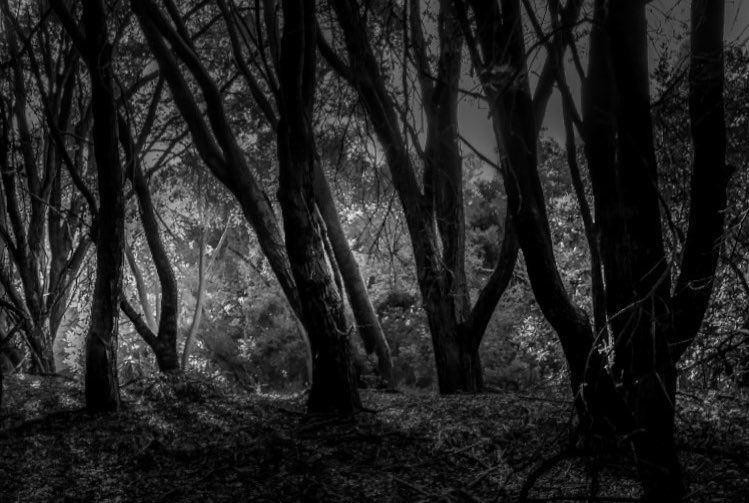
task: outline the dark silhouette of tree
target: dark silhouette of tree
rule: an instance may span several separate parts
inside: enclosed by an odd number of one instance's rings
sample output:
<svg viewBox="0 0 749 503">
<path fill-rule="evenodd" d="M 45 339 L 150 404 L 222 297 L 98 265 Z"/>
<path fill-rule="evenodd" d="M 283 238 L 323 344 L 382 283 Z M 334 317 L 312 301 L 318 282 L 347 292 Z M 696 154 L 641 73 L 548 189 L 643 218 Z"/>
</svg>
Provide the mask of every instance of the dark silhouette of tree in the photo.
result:
<svg viewBox="0 0 749 503">
<path fill-rule="evenodd" d="M 82 154 L 71 158 L 67 149 L 71 142 L 82 152 L 90 121 L 85 111 L 74 109 L 74 95 L 82 92 L 77 84 L 79 57 L 67 38 L 46 19 L 41 20 L 34 26 L 25 28 L 13 13 L 8 1 L 4 0 L 0 5 L 11 71 L 5 74 L 5 91 L 0 99 L 0 169 L 2 173 L 0 239 L 8 250 L 12 268 L 0 270 L 0 283 L 18 312 L 23 313 L 23 334 L 31 356 L 31 372 L 55 372 L 55 365 L 52 347 L 69 298 L 71 285 L 83 265 L 91 243 L 87 227 L 85 199 L 81 193 L 64 194 L 65 171 L 85 172 Z M 42 123 L 37 127 L 29 122 L 28 107 L 38 107 L 42 113 Z M 80 135 L 78 140 L 70 142 L 62 136 L 71 129 Z M 41 63 L 55 57 L 61 60 L 57 68 Z M 20 292 L 14 283 L 13 268 L 20 279 Z"/>
<path fill-rule="evenodd" d="M 402 123 L 398 107 L 386 86 L 386 80 L 376 56 L 358 2 L 332 0 L 331 4 L 342 32 L 348 61 L 341 59 L 323 37 L 320 41 L 321 53 L 335 70 L 355 88 L 384 152 L 396 191 L 404 211 L 413 247 L 419 286 L 428 320 L 434 349 L 440 392 L 479 391 L 484 387 L 478 348 L 492 314 L 511 277 L 517 257 L 518 246 L 509 219 L 505 224 L 505 234 L 498 263 L 475 303 L 471 303 L 465 274 L 465 226 L 462 169 L 457 122 L 458 83 L 461 75 L 463 36 L 450 1 L 441 1 L 438 21 L 439 55 L 435 76 L 430 68 L 421 23 L 421 2 L 411 1 L 400 15 L 410 18 L 408 33 L 413 53 L 427 127 L 426 143 L 416 162 L 408 146 L 409 139 L 408 124 Z M 417 175 L 420 169 L 424 174 L 420 184 Z"/>
<path fill-rule="evenodd" d="M 147 243 L 153 259 L 161 288 L 161 309 L 156 333 L 128 302 L 124 295 L 120 298 L 120 307 L 134 325 L 136 330 L 154 352 L 159 369 L 163 372 L 173 372 L 181 369 L 177 350 L 177 340 L 179 307 L 178 286 L 171 263 L 162 240 L 156 213 L 146 178 L 141 166 L 136 144 L 130 131 L 130 127 L 123 114 L 118 113 L 118 127 L 119 139 L 125 156 L 127 177 L 131 182 L 138 201 L 139 211 Z M 159 81 L 142 130 L 150 129 L 163 86 L 163 80 Z"/>
<path fill-rule="evenodd" d="M 330 260 L 334 260 L 341 277 L 357 325 L 357 329 L 367 353 L 377 355 L 379 376 L 390 385 L 394 385 L 392 373 L 392 360 L 388 344 L 369 296 L 358 265 L 344 232 L 330 187 L 316 151 L 315 173 L 313 179 L 315 202 L 323 221 L 326 233 L 332 252 Z M 279 81 L 278 65 L 262 64 L 256 53 L 267 53 L 265 57 L 272 61 L 277 61 L 276 57 L 279 51 L 277 34 L 279 30 L 277 16 L 264 15 L 265 37 L 261 30 L 255 37 L 250 34 L 245 20 L 240 13 L 240 6 L 233 1 L 219 0 L 218 4 L 225 21 L 237 67 L 268 125 L 275 131 L 278 127 L 279 92 L 272 90 L 263 90 L 260 82 L 266 82 L 268 87 L 273 87 L 273 82 Z"/>
<path fill-rule="evenodd" d="M 675 286 L 671 286 L 671 270 L 664 251 L 650 106 L 645 3 L 620 0 L 596 0 L 590 43 L 589 67 L 584 89 L 584 120 L 582 130 L 594 196 L 595 224 L 600 235 L 600 256 L 605 280 L 606 332 L 593 333 L 586 314 L 570 300 L 560 279 L 549 236 L 545 205 L 538 176 L 532 109 L 519 0 L 487 2 L 457 2 L 473 60 L 490 101 L 497 136 L 509 159 L 505 185 L 536 300 L 560 338 L 570 369 L 572 385 L 583 416 L 603 417 L 617 433 L 629 437 L 648 501 L 677 501 L 686 493 L 673 439 L 677 360 L 695 338 L 709 301 L 720 247 L 729 171 L 725 163 L 725 129 L 723 113 L 722 1 L 695 0 L 692 4 L 692 38 L 690 65 L 690 115 L 694 156 L 692 170 L 689 229 Z M 604 338 L 614 344 L 613 363 L 610 367 L 597 351 Z M 568 96 L 567 113 L 573 113 Z"/>
<path fill-rule="evenodd" d="M 83 4 L 82 31 L 64 4 L 61 0 L 53 0 L 51 4 L 83 58 L 88 69 L 91 88 L 91 106 L 93 114 L 93 139 L 99 200 L 98 223 L 96 230 L 97 267 L 89 330 L 86 339 L 86 362 L 85 391 L 87 408 L 93 412 L 111 411 L 119 409 L 120 401 L 116 360 L 119 314 L 119 302 L 122 278 L 124 239 L 124 171 L 120 158 L 118 139 L 117 107 L 114 94 L 115 84 L 112 66 L 112 45 L 109 39 L 106 9 L 103 1 L 96 0 Z"/>
<path fill-rule="evenodd" d="M 198 58 L 184 22 L 174 4 L 167 1 L 169 21 L 161 11 L 149 1 L 133 0 L 131 4 L 150 47 L 159 64 L 160 70 L 171 91 L 174 102 L 187 123 L 198 152 L 213 174 L 235 195 L 247 219 L 255 230 L 259 243 L 292 307 L 308 332 L 313 353 L 313 373 L 321 372 L 320 378 L 313 382 L 308 405 L 311 412 L 349 411 L 358 408 L 358 395 L 355 387 L 347 384 L 352 380 L 350 348 L 340 346 L 349 343 L 349 332 L 336 317 L 341 299 L 327 290 L 323 268 L 313 271 L 294 270 L 269 198 L 251 170 L 228 121 L 220 91 L 214 80 Z M 208 124 L 204 120 L 196 99 L 179 66 L 178 61 L 184 63 L 190 75 L 194 78 L 207 105 Z M 296 284 L 298 273 L 308 281 L 320 281 L 312 290 L 299 291 Z M 304 227 L 289 239 L 314 239 L 313 227 Z M 284 226 L 292 230 L 295 223 L 288 227 L 287 219 L 296 219 L 284 210 Z M 284 197 L 297 197 L 281 192 L 282 207 L 290 208 L 291 201 L 282 202 Z M 300 268 L 304 258 L 297 257 L 296 269 Z M 301 253 L 297 246 L 293 246 L 295 253 Z M 314 259 L 325 260 L 325 254 Z M 310 308 L 310 303 L 317 303 L 315 308 Z M 302 223 L 297 216 L 296 225 Z"/>
<path fill-rule="evenodd" d="M 303 315 L 302 319 L 310 340 L 313 362 L 312 386 L 309 399 L 309 410 L 317 412 L 353 412 L 361 407 L 352 361 L 348 330 L 341 299 L 326 262 L 323 240 L 316 215 L 313 177 L 322 173 L 314 168 L 317 162 L 312 121 L 316 83 L 316 25 L 314 0 L 282 0 L 283 26 L 279 58 L 279 73 L 280 119 L 277 130 L 277 143 L 279 163 L 279 200 L 282 206 L 286 245 L 295 281 L 300 293 Z"/>
</svg>

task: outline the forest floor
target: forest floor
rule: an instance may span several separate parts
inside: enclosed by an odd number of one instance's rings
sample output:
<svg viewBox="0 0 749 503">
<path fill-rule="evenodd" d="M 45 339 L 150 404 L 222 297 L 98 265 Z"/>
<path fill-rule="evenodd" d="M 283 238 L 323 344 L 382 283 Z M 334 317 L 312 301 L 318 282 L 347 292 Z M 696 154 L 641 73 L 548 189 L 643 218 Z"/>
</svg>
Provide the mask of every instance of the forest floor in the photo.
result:
<svg viewBox="0 0 749 503">
<path fill-rule="evenodd" d="M 568 449 L 573 412 L 566 388 L 444 397 L 418 392 L 387 393 L 363 389 L 362 398 L 367 410 L 354 418 L 304 417 L 305 395 L 265 395 L 242 392 L 197 376 L 145 379 L 124 387 L 122 412 L 95 417 L 83 412 L 81 384 L 57 377 L 8 376 L 0 418 L 0 502 L 126 502 L 334 501 L 479 502 L 516 500 L 531 473 L 539 475 L 528 495 L 538 501 L 588 501 L 591 466 L 599 469 L 597 501 L 625 501 L 639 497 L 639 487 L 629 463 L 612 457 L 592 459 Z M 708 392 L 680 394 L 678 438 L 691 501 L 749 501 L 749 397 Z"/>
</svg>

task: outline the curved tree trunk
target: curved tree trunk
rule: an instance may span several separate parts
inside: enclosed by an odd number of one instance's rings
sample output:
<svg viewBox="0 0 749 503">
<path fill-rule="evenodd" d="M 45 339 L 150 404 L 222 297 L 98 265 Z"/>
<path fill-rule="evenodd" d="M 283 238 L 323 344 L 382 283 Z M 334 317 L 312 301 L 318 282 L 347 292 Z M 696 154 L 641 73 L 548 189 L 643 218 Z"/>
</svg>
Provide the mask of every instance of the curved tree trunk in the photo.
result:
<svg viewBox="0 0 749 503">
<path fill-rule="evenodd" d="M 137 156 L 136 147 L 130 132 L 129 126 L 123 115 L 118 114 L 119 138 L 124 150 L 128 173 L 138 201 L 140 215 L 147 243 L 153 259 L 161 288 L 161 305 L 158 324 L 158 331 L 155 337 L 143 337 L 155 353 L 159 370 L 163 372 L 174 372 L 180 369 L 177 347 L 178 316 L 179 306 L 178 285 L 167 253 L 163 243 L 150 191 Z M 146 313 L 148 326 L 156 322 L 148 307 Z M 136 329 L 143 338 L 142 326 L 136 324 Z M 141 298 L 142 303 L 148 300 Z M 156 94 L 158 100 L 160 92 Z"/>
<path fill-rule="evenodd" d="M 131 0 L 131 5 L 162 73 L 169 86 L 176 105 L 187 124 L 198 153 L 216 178 L 228 188 L 238 201 L 245 217 L 255 231 L 258 242 L 291 306 L 298 316 L 302 316 L 301 304 L 283 241 L 279 224 L 269 199 L 254 175 L 233 133 L 225 113 L 222 94 L 211 76 L 198 59 L 195 51 L 191 50 L 192 41 L 181 36 L 186 30 L 183 24 L 178 31 L 168 22 L 161 11 L 149 1 Z M 180 69 L 177 58 L 185 63 L 189 71 L 195 79 L 206 103 L 207 120 L 198 106 L 195 95 L 188 85 Z M 173 18 L 173 22 L 182 22 Z"/>
</svg>

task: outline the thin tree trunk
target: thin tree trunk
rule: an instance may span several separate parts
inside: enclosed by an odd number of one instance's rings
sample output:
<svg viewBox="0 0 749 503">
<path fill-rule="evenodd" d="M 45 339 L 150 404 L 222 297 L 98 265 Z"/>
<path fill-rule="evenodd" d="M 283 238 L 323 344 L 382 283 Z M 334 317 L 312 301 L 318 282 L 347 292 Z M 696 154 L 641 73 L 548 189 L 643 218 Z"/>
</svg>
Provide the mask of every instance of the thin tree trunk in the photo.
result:
<svg viewBox="0 0 749 503">
<path fill-rule="evenodd" d="M 177 351 L 177 341 L 179 301 L 178 286 L 171 263 L 162 240 L 155 210 L 148 185 L 137 157 L 136 146 L 129 129 L 129 125 L 122 114 L 118 114 L 119 139 L 125 153 L 129 176 L 137 198 L 140 215 L 148 247 L 153 259 L 161 288 L 161 296 L 157 334 L 150 345 L 155 353 L 160 371 L 165 372 L 179 371 L 179 359 Z M 156 323 L 149 306 L 146 316 L 152 316 L 149 324 Z M 147 298 L 140 301 L 148 304 Z"/>
<path fill-rule="evenodd" d="M 249 165 L 237 142 L 225 113 L 222 94 L 211 76 L 198 59 L 195 51 L 191 49 L 192 41 L 181 36 L 187 30 L 182 23 L 178 30 L 171 26 L 159 9 L 149 1 L 131 0 L 131 4 L 150 47 L 169 86 L 174 100 L 189 128 L 198 153 L 212 172 L 232 193 L 239 203 L 245 217 L 256 233 L 258 242 L 291 306 L 298 316 L 302 315 L 300 300 L 284 245 L 279 225 L 269 199 L 250 169 Z M 207 123 L 197 103 L 195 95 L 188 85 L 180 69 L 177 58 L 184 62 L 197 84 L 206 102 Z M 175 23 L 181 23 L 178 19 L 172 18 Z M 171 45 L 167 46 L 165 38 L 169 40 Z"/>
<path fill-rule="evenodd" d="M 205 220 L 203 223 L 200 239 L 199 253 L 197 297 L 192 320 L 186 337 L 182 357 L 182 368 L 184 372 L 187 368 L 189 363 L 189 357 L 192 351 L 194 344 L 202 319 L 205 296 L 206 256 L 205 258 L 206 248 L 206 237 L 207 230 L 205 224 Z"/>
<path fill-rule="evenodd" d="M 389 346 L 369 296 L 357 262 L 345 236 L 328 182 L 318 162 L 315 162 L 314 183 L 314 193 L 316 202 L 326 226 L 328 235 L 343 281 L 348 299 L 356 321 L 358 332 L 368 354 L 376 353 L 378 361 L 378 369 L 381 377 L 388 387 L 394 387 L 392 371 L 393 365 Z"/>
<path fill-rule="evenodd" d="M 124 250 L 127 261 L 134 278 L 138 295 L 138 300 L 147 325 L 152 332 L 156 333 L 158 329 L 158 325 L 148 298 L 148 290 L 140 267 L 135 259 L 132 249 L 126 245 Z"/>
</svg>

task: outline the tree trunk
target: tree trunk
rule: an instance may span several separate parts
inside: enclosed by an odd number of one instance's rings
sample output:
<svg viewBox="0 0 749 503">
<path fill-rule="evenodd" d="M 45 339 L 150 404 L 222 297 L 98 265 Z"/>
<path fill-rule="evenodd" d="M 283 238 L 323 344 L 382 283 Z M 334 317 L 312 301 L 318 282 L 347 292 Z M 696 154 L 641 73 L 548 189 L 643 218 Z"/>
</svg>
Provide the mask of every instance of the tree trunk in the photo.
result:
<svg viewBox="0 0 749 503">
<path fill-rule="evenodd" d="M 479 296 L 480 301 L 471 309 L 465 275 L 465 241 L 462 160 L 458 146 L 457 121 L 458 85 L 460 80 L 463 40 L 452 2 L 441 0 L 438 22 L 440 48 L 436 78 L 428 64 L 418 5 L 411 3 L 411 30 L 428 131 L 423 156 L 423 183 L 419 184 L 416 167 L 401 125 L 402 120 L 367 37 L 367 25 L 356 5 L 344 0 L 331 2 L 343 32 L 348 53 L 348 68 L 325 43 L 320 50 L 332 66 L 355 87 L 363 103 L 374 131 L 383 148 L 395 189 L 402 205 L 412 243 L 419 286 L 430 326 L 441 392 L 480 391 L 482 382 L 478 352 L 478 345 L 509 278 L 506 268 L 513 269 L 517 252 L 514 239 L 508 241 L 498 268 Z"/>
<path fill-rule="evenodd" d="M 52 340 L 49 332 L 44 326 L 42 320 L 41 324 L 34 324 L 28 335 L 29 346 L 33 353 L 31 358 L 30 373 L 37 373 L 42 374 L 55 372 L 55 365 Z"/>
<path fill-rule="evenodd" d="M 155 210 L 148 185 L 137 157 L 136 146 L 129 129 L 129 125 L 122 114 L 118 114 L 118 134 L 124 151 L 130 179 L 137 197 L 140 216 L 149 250 L 152 256 L 161 288 L 161 298 L 159 314 L 158 330 L 155 342 L 149 344 L 156 354 L 159 370 L 163 372 L 174 372 L 180 369 L 177 348 L 178 315 L 179 307 L 178 285 L 167 253 L 161 237 Z M 149 308 L 145 314 L 150 317 L 149 325 L 156 322 Z M 141 298 L 141 302 L 148 305 L 147 299 Z"/>
<path fill-rule="evenodd" d="M 722 249 L 727 199 L 727 187 L 733 170 L 726 165 L 727 144 L 724 93 L 725 68 L 723 50 L 723 39 L 725 4 L 724 0 L 693 0 L 691 16 L 691 42 L 689 80 L 689 103 L 690 125 L 694 154 L 691 187 L 688 232 L 680 267 L 680 274 L 674 289 L 675 337 L 672 341 L 674 358 L 678 360 L 697 336 L 711 297 L 717 265 Z"/>
<path fill-rule="evenodd" d="M 134 279 L 139 303 L 147 325 L 150 330 L 155 333 L 158 329 L 158 325 L 148 298 L 148 290 L 140 267 L 135 259 L 132 249 L 126 245 L 124 250 L 126 259 Z"/>
<path fill-rule="evenodd" d="M 87 408 L 92 412 L 111 411 L 119 409 L 120 402 L 116 360 L 118 329 L 118 303 L 121 289 L 124 239 L 124 173 L 120 160 L 117 139 L 117 112 L 112 92 L 114 82 L 111 63 L 112 46 L 108 40 L 105 7 L 103 0 L 93 0 L 83 3 L 83 13 L 87 51 L 86 58 L 90 76 L 94 119 L 93 137 L 97 169 L 100 204 L 97 229 L 97 265 L 90 326 L 86 340 L 86 362 L 85 391 Z"/>
<path fill-rule="evenodd" d="M 279 76 L 281 97 L 280 120 L 278 131 L 278 151 L 280 168 L 279 185 L 279 198 L 282 208 L 287 251 L 301 302 L 304 325 L 309 337 L 313 358 L 313 380 L 308 402 L 309 413 L 352 413 L 361 408 L 354 372 L 351 348 L 342 300 L 339 296 L 327 265 L 320 230 L 316 225 L 313 186 L 315 150 L 311 121 L 315 88 L 316 25 L 313 0 L 284 0 L 283 5 L 284 22 Z"/>
<path fill-rule="evenodd" d="M 328 182 L 318 161 L 316 162 L 313 182 L 315 199 L 327 229 L 328 235 L 343 281 L 348 299 L 356 321 L 358 332 L 364 344 L 365 349 L 368 354 L 376 353 L 377 357 L 380 376 L 389 387 L 395 387 L 392 372 L 392 360 L 389 346 L 370 299 L 357 262 L 349 245 L 339 219 L 338 215 Z"/>
<path fill-rule="evenodd" d="M 185 343 L 182 355 L 182 367 L 183 371 L 187 369 L 189 362 L 189 356 L 192 350 L 202 318 L 205 296 L 206 254 L 206 233 L 207 233 L 204 220 L 200 239 L 198 273 L 198 287 L 195 306 L 192 320 L 186 336 Z"/>
<path fill-rule="evenodd" d="M 433 315 L 428 315 L 437 372 L 439 391 L 442 395 L 460 392 L 477 393 L 483 391 L 484 386 L 482 369 L 478 349 L 478 345 L 470 343 L 472 339 L 468 334 L 464 334 L 461 327 L 457 326 L 453 317 L 450 312 L 441 310 L 435 305 L 431 310 L 426 306 L 426 310 Z"/>
<path fill-rule="evenodd" d="M 245 217 L 254 229 L 258 242 L 291 306 L 298 316 L 302 315 L 301 304 L 275 213 L 267 195 L 254 175 L 233 133 L 225 112 L 222 93 L 211 76 L 198 59 L 195 51 L 191 50 L 192 40 L 181 37 L 185 27 L 175 30 L 154 3 L 137 0 L 131 0 L 131 5 L 162 73 L 169 86 L 176 105 L 187 124 L 197 151 L 211 171 L 232 193 L 239 203 Z M 177 58 L 184 62 L 198 85 L 206 102 L 206 112 L 210 126 L 203 118 L 204 114 L 198 106 L 196 98 L 181 71 Z M 170 41 L 171 45 L 167 46 L 165 37 Z"/>
</svg>

